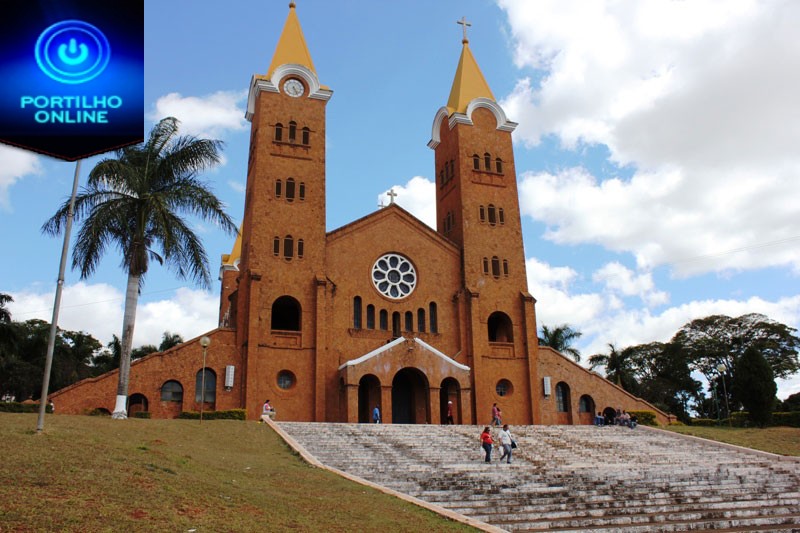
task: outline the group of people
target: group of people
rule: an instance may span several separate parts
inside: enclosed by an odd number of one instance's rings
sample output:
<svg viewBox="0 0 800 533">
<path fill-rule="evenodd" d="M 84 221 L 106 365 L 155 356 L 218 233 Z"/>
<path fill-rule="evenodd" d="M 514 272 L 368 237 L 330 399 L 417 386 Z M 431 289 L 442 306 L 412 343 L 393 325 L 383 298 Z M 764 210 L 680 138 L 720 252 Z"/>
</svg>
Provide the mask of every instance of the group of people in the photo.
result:
<svg viewBox="0 0 800 533">
<path fill-rule="evenodd" d="M 638 424 L 638 418 L 636 414 L 632 414 L 620 409 L 617 409 L 613 417 L 609 415 L 605 415 L 599 411 L 595 417 L 595 426 L 617 425 L 629 427 L 630 429 L 634 429 Z"/>
<path fill-rule="evenodd" d="M 502 448 L 502 453 L 500 459 L 500 463 L 505 459 L 509 465 L 512 461 L 512 453 L 514 448 L 516 448 L 516 443 L 510 431 L 508 424 L 504 424 L 497 436 L 498 448 Z M 492 451 L 495 446 L 495 439 L 493 438 L 490 426 L 486 426 L 480 436 L 481 445 L 485 453 L 484 461 L 491 464 L 491 459 Z"/>
</svg>

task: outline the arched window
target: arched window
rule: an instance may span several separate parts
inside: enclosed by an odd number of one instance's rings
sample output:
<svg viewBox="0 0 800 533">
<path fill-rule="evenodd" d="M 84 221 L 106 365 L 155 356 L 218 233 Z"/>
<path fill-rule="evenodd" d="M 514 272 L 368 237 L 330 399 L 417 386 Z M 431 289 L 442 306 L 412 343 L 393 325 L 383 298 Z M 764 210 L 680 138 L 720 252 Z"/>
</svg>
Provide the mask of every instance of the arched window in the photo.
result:
<svg viewBox="0 0 800 533">
<path fill-rule="evenodd" d="M 379 328 L 384 331 L 388 330 L 388 313 L 385 309 L 381 309 L 379 313 Z"/>
<path fill-rule="evenodd" d="M 290 296 L 281 296 L 273 302 L 271 312 L 271 329 L 283 331 L 301 331 L 301 307 L 299 302 L 294 298 Z"/>
<path fill-rule="evenodd" d="M 366 325 L 367 329 L 375 330 L 375 309 L 374 305 L 370 304 L 366 308 Z"/>
<path fill-rule="evenodd" d="M 417 317 L 418 331 L 422 332 L 426 332 L 426 322 L 425 311 L 423 308 L 419 308 L 417 312 Z"/>
<path fill-rule="evenodd" d="M 494 205 L 493 204 L 489 204 L 488 209 L 488 221 L 490 225 L 494 226 L 496 223 L 496 210 Z M 287 198 L 288 196 L 288 180 L 287 182 Z"/>
<path fill-rule="evenodd" d="M 297 258 L 302 259 L 304 255 L 304 243 L 303 239 L 298 239 L 297 244 Z"/>
<path fill-rule="evenodd" d="M 503 259 L 503 273 L 504 277 L 508 277 L 509 273 L 508 261 L 507 259 Z"/>
<path fill-rule="evenodd" d="M 429 315 L 430 333 L 438 333 L 438 323 L 437 310 L 437 306 L 435 302 L 431 302 L 429 305 Z"/>
<path fill-rule="evenodd" d="M 496 311 L 489 316 L 488 321 L 488 340 L 491 342 L 513 342 L 513 329 L 511 319 L 504 313 L 500 311 Z"/>
<path fill-rule="evenodd" d="M 294 242 L 292 236 L 288 235 L 284 239 L 284 247 L 283 254 L 285 259 L 290 260 L 294 257 Z"/>
<path fill-rule="evenodd" d="M 587 395 L 582 395 L 579 400 L 579 412 L 584 413 L 594 413 L 595 408 L 594 407 L 594 402 L 591 396 Z"/>
<path fill-rule="evenodd" d="M 275 184 L 275 197 L 279 199 L 282 195 L 282 180 L 278 179 Z"/>
<path fill-rule="evenodd" d="M 503 170 L 502 169 L 502 161 L 500 158 L 496 158 L 495 161 L 495 167 L 496 171 L 498 174 L 502 174 Z"/>
<path fill-rule="evenodd" d="M 353 304 L 353 329 L 361 329 L 362 325 L 362 300 L 360 296 L 355 296 Z"/>
<path fill-rule="evenodd" d="M 395 338 L 400 336 L 401 324 L 401 320 L 400 313 L 395 311 L 392 315 L 392 334 Z"/>
<path fill-rule="evenodd" d="M 558 412 L 569 412 L 570 404 L 570 393 L 569 386 L 563 382 L 559 382 L 555 388 L 556 406 Z"/>
<path fill-rule="evenodd" d="M 500 277 L 500 262 L 498 257 L 497 256 L 493 256 L 491 261 L 492 275 L 496 279 Z"/>
<path fill-rule="evenodd" d="M 409 332 L 413 331 L 413 313 L 410 311 L 406 311 L 404 317 L 404 331 Z"/>
<path fill-rule="evenodd" d="M 304 182 L 300 182 L 298 186 L 298 196 L 301 201 L 305 200 L 305 184 Z"/>
<path fill-rule="evenodd" d="M 308 127 L 304 127 L 303 129 L 302 127 L 302 144 L 305 145 L 309 145 L 310 137 L 310 130 Z"/>
<path fill-rule="evenodd" d="M 484 223 L 486 219 L 485 207 L 483 205 L 479 205 L 479 219 L 481 223 Z"/>
<path fill-rule="evenodd" d="M 199 370 L 196 375 L 196 387 L 195 402 L 200 403 L 215 403 L 216 375 L 213 370 L 205 367 L 205 379 L 203 369 Z"/>
<path fill-rule="evenodd" d="M 480 158 L 477 154 L 473 154 L 472 158 L 473 160 L 473 166 L 474 170 L 480 170 Z"/>
<path fill-rule="evenodd" d="M 486 171 L 491 171 L 491 157 L 489 153 L 485 153 L 484 156 L 484 166 Z"/>
<path fill-rule="evenodd" d="M 490 274 L 489 273 L 489 261 L 487 257 L 484 257 L 483 260 L 483 273 L 486 275 Z"/>
<path fill-rule="evenodd" d="M 504 219 L 504 209 L 502 208 L 498 208 L 498 220 L 500 225 L 504 225 L 505 220 Z"/>
<path fill-rule="evenodd" d="M 294 200 L 295 196 L 295 180 L 292 178 L 288 178 L 286 181 L 286 190 L 285 192 L 286 200 L 290 202 Z"/>
<path fill-rule="evenodd" d="M 182 402 L 183 398 L 183 388 L 179 381 L 171 380 L 164 383 L 161 388 L 161 401 Z"/>
<path fill-rule="evenodd" d="M 289 128 L 288 141 L 293 144 L 296 140 L 296 134 L 297 126 L 296 122 L 290 120 L 289 124 Z"/>
<path fill-rule="evenodd" d="M 280 254 L 280 237 L 276 236 L 275 235 L 273 242 L 273 255 L 275 256 L 279 256 Z"/>
<path fill-rule="evenodd" d="M 283 140 L 283 126 L 280 122 L 275 125 L 275 138 L 274 140 L 279 142 Z"/>
</svg>

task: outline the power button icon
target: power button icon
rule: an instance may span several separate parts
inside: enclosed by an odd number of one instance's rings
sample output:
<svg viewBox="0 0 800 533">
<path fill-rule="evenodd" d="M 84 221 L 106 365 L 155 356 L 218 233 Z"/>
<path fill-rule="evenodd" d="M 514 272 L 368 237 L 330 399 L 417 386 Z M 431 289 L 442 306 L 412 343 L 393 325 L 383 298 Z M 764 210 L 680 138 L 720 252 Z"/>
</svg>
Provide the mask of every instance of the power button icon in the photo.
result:
<svg viewBox="0 0 800 533">
<path fill-rule="evenodd" d="M 71 84 L 84 83 L 98 76 L 106 67 L 110 59 L 110 46 L 106 37 L 97 27 L 79 20 L 67 20 L 49 26 L 38 37 L 35 48 L 35 58 L 40 69 L 49 77 L 62 83 Z"/>
</svg>

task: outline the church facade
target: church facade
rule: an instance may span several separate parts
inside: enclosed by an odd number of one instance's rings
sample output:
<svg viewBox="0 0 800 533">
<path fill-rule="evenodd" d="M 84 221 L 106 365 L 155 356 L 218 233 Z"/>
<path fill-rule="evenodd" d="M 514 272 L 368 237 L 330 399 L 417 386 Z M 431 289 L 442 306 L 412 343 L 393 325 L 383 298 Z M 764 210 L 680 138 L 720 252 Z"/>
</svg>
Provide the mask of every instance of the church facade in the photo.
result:
<svg viewBox="0 0 800 533">
<path fill-rule="evenodd" d="M 219 327 L 204 336 L 211 342 L 204 350 L 199 338 L 132 363 L 128 412 L 147 411 L 162 419 L 187 411 L 245 408 L 249 419 L 257 419 L 266 398 L 276 407 L 278 420 L 368 422 L 377 406 L 385 423 L 443 423 L 450 411 L 456 423 L 489 423 L 493 403 L 501 407 L 504 421 L 514 424 L 590 424 L 598 411 L 621 409 L 654 411 L 660 424 L 668 421 L 667 415 L 551 349 L 537 346 L 536 299 L 528 293 L 512 137 L 515 126 L 497 103 L 470 50 L 466 35 L 448 101 L 434 116 L 429 144 L 435 159 L 437 226 L 434 230 L 394 203 L 330 232 L 326 231 L 325 109 L 333 92 L 318 79 L 293 3 L 267 74 L 252 77 L 246 114 L 251 130 L 244 219 L 232 253 L 222 256 Z M 98 409 L 112 411 L 116 392 L 117 372 L 77 383 L 50 396 L 60 413 L 80 413 Z"/>
</svg>

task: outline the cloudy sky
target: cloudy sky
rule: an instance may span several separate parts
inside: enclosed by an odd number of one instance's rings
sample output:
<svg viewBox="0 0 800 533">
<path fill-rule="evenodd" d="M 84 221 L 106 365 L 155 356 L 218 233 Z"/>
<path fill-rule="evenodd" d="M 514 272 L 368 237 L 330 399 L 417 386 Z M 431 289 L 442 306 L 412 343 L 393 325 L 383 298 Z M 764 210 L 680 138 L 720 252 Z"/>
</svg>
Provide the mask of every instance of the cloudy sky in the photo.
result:
<svg viewBox="0 0 800 533">
<path fill-rule="evenodd" d="M 332 230 L 377 209 L 390 187 L 400 194 L 395 200 L 429 224 L 434 225 L 433 153 L 426 146 L 435 112 L 446 103 L 461 47 L 461 29 L 454 21 L 467 16 L 471 49 L 508 117 L 520 124 L 514 135 L 530 292 L 536 297 L 540 326 L 568 323 L 584 333 L 578 345 L 585 358 L 614 342 L 618 347 L 669 338 L 685 322 L 712 314 L 739 315 L 756 311 L 796 328 L 800 325 L 800 149 L 800 43 L 795 34 L 800 21 L 800 3 L 792 1 L 598 1 L 458 0 L 386 2 L 299 0 L 297 9 L 320 80 L 335 91 L 327 109 L 327 226 Z M 248 138 L 244 109 L 250 76 L 267 71 L 289 2 L 238 1 L 230 5 L 208 0 L 146 1 L 146 101 L 148 126 L 166 115 L 180 118 L 185 132 L 225 140 L 225 163 L 205 176 L 237 221 L 242 218 Z M 0 290 L 16 298 L 10 309 L 15 319 L 50 318 L 61 240 L 40 235 L 39 227 L 69 194 L 74 165 L 0 146 L 0 233 L 7 254 L 0 266 Z M 209 292 L 176 279 L 170 272 L 155 268 L 148 276 L 138 312 L 134 344 L 157 343 L 165 329 L 189 338 L 215 327 L 218 284 Z M 121 328 L 124 281 L 117 256 L 109 255 L 96 275 L 82 281 L 74 271 L 67 274 L 60 326 L 89 332 L 105 343 Z M 197 223 L 216 271 L 219 255 L 229 252 L 233 241 L 214 228 Z M 800 376 L 779 382 L 779 398 L 800 391 Z M 82 182 L 94 161 L 83 162 Z"/>
</svg>

